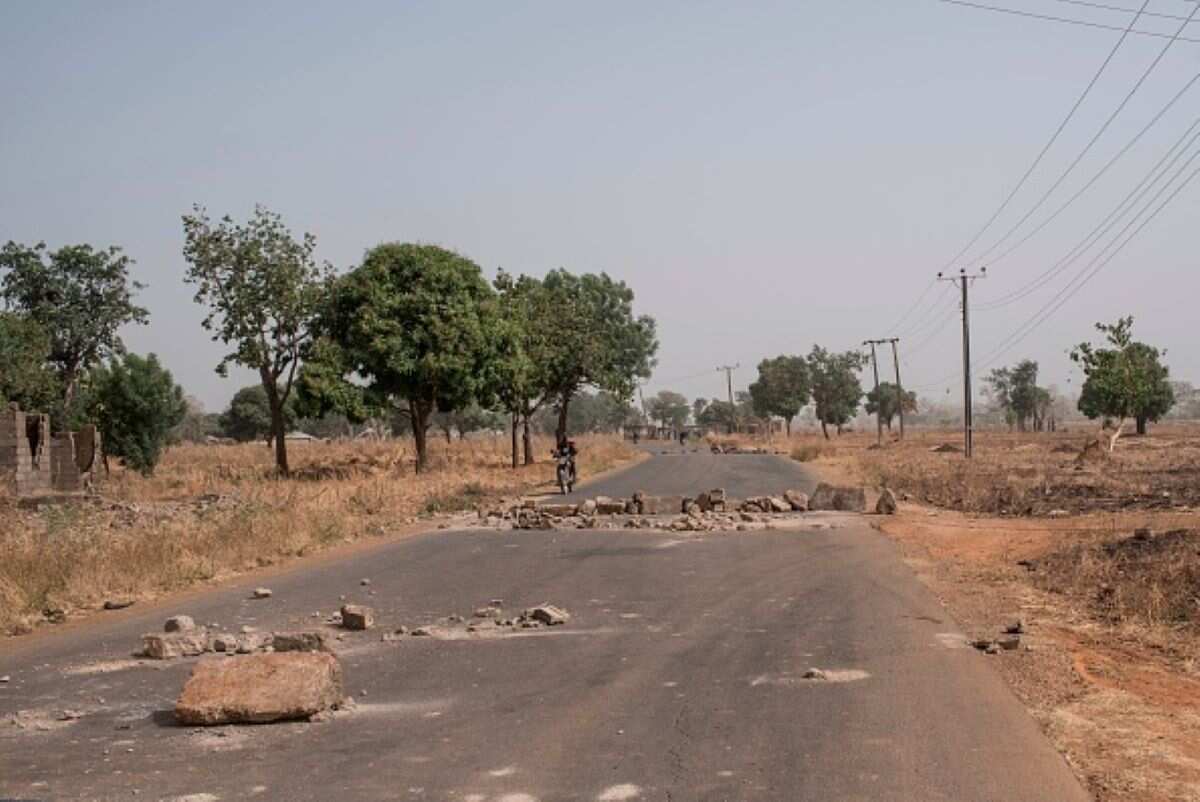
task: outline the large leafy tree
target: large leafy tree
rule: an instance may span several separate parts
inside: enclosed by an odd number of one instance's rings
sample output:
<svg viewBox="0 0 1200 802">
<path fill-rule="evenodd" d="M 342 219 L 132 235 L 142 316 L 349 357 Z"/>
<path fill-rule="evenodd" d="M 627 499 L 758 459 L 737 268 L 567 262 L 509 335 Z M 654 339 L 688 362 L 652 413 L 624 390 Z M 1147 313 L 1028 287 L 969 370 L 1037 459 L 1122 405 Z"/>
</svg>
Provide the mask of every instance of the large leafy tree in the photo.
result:
<svg viewBox="0 0 1200 802">
<path fill-rule="evenodd" d="M 546 355 L 541 365 L 543 397 L 552 400 L 560 414 L 556 433 L 559 440 L 566 437 L 570 401 L 587 385 L 608 391 L 621 400 L 631 398 L 639 379 L 649 378 L 657 348 L 654 320 L 647 316 L 634 316 L 632 289 L 603 273 L 576 275 L 564 270 L 550 271 L 542 282 L 538 320 L 551 327 L 551 335 L 545 339 Z"/>
<path fill-rule="evenodd" d="M 360 421 L 365 412 L 401 405 L 409 420 L 416 445 L 418 470 L 424 470 L 428 464 L 427 436 L 433 412 L 460 410 L 496 386 L 493 335 L 497 318 L 494 293 L 475 263 L 451 251 L 432 245 L 387 243 L 370 250 L 361 265 L 336 282 L 332 303 L 321 323 L 322 340 L 313 350 L 302 381 L 302 395 L 322 408 L 335 408 Z M 362 383 L 350 383 L 351 376 Z"/>
<path fill-rule="evenodd" d="M 670 427 L 678 430 L 685 426 L 691 412 L 691 408 L 686 398 L 682 394 L 664 389 L 647 401 L 647 411 L 651 419 L 658 421 L 663 427 Z"/>
<path fill-rule="evenodd" d="M 1147 422 L 1159 420 L 1176 403 L 1168 367 L 1161 362 L 1166 352 L 1134 340 L 1132 336 L 1133 317 L 1125 317 L 1112 324 L 1097 323 L 1095 328 L 1105 336 L 1107 347 L 1100 347 L 1083 342 L 1071 351 L 1071 358 L 1081 366 L 1086 377 L 1079 401 L 1079 410 L 1088 417 L 1110 419 L 1117 423 L 1108 446 L 1113 450 L 1126 422 L 1131 419 L 1136 421 L 1138 434 L 1145 434 Z"/>
<path fill-rule="evenodd" d="M 133 302 L 134 293 L 145 286 L 129 278 L 129 269 L 133 262 L 120 248 L 96 249 L 87 244 L 66 246 L 49 252 L 43 242 L 30 247 L 10 241 L 0 251 L 0 292 L 8 308 L 27 316 L 41 326 L 50 337 L 49 363 L 55 368 L 61 392 L 61 414 L 55 415 L 60 425 L 73 407 L 81 378 L 87 370 L 105 357 L 124 350 L 118 331 L 125 324 L 148 322 L 148 311 Z"/>
<path fill-rule="evenodd" d="M 713 428 L 724 428 L 731 432 L 736 428 L 738 417 L 737 405 L 731 405 L 728 401 L 714 400 L 707 404 L 703 410 L 696 417 L 697 423 L 703 426 Z"/>
<path fill-rule="evenodd" d="M 232 348 L 217 365 L 218 375 L 227 375 L 228 365 L 237 363 L 257 372 L 269 404 L 277 468 L 285 477 L 289 471 L 286 443 L 285 409 L 292 391 L 302 352 L 310 341 L 317 313 L 325 302 L 332 268 L 314 261 L 315 237 L 307 233 L 297 240 L 277 215 L 258 205 L 248 222 L 238 223 L 228 216 L 214 223 L 202 207 L 195 206 L 192 214 L 183 216 L 185 238 L 184 255 L 189 263 L 186 280 L 197 287 L 195 300 L 210 308 L 202 326 L 213 333 L 213 338 Z"/>
<path fill-rule="evenodd" d="M 232 399 L 229 406 L 218 418 L 220 432 L 225 436 L 243 442 L 262 439 L 269 443 L 275 438 L 275 431 L 270 400 L 266 391 L 260 383 L 239 389 Z M 283 427 L 285 433 L 295 427 L 297 419 L 293 399 L 289 398 L 283 409 Z"/>
<path fill-rule="evenodd" d="M 758 366 L 758 379 L 749 386 L 755 415 L 767 419 L 775 415 L 785 419 L 786 430 L 789 436 L 792 419 L 810 402 L 811 391 L 808 365 L 803 357 L 782 355 L 772 359 L 763 359 Z"/>
<path fill-rule="evenodd" d="M 829 440 L 828 425 L 834 425 L 839 435 L 844 427 L 856 414 L 863 394 L 858 374 L 865 362 L 864 356 L 858 351 L 835 353 L 814 345 L 807 359 L 816 417 L 820 421 L 825 438 Z"/>
<path fill-rule="evenodd" d="M 523 275 L 517 278 L 501 270 L 494 283 L 498 294 L 493 344 L 492 375 L 494 383 L 490 393 L 495 396 L 500 407 L 510 414 L 512 458 L 512 468 L 519 467 L 518 431 L 523 431 L 524 463 L 534 463 L 531 434 L 531 420 L 546 401 L 544 365 L 554 341 L 553 322 L 549 307 L 544 301 L 542 284 L 539 280 Z"/>
<path fill-rule="evenodd" d="M 888 382 L 882 382 L 878 387 L 868 392 L 865 397 L 865 411 L 872 415 L 878 414 L 890 430 L 892 426 L 892 421 L 900 412 L 901 399 L 895 384 Z M 904 391 L 902 400 L 904 414 L 916 413 L 918 409 L 917 396 L 913 391 Z"/>
<path fill-rule="evenodd" d="M 1029 419 L 1038 419 L 1039 411 L 1047 402 L 1047 392 L 1037 386 L 1039 367 L 1037 361 L 1023 360 L 1014 366 L 995 369 L 985 378 L 989 393 L 994 401 L 1004 412 L 1010 426 L 1015 424 L 1020 431 L 1026 431 Z"/>
<path fill-rule="evenodd" d="M 9 312 L 0 312 L 0 404 L 15 402 L 28 410 L 44 410 L 55 406 L 61 394 L 56 374 L 48 366 L 52 346 L 51 337 L 45 328 L 28 316 Z"/>
<path fill-rule="evenodd" d="M 152 474 L 168 443 L 172 429 L 182 422 L 187 412 L 187 405 L 181 388 L 175 382 L 170 371 L 162 367 L 154 353 L 144 357 L 131 353 L 125 353 L 93 368 L 88 378 L 86 393 L 89 411 L 97 422 L 105 455 L 118 457 L 129 467 L 145 475 Z"/>
</svg>

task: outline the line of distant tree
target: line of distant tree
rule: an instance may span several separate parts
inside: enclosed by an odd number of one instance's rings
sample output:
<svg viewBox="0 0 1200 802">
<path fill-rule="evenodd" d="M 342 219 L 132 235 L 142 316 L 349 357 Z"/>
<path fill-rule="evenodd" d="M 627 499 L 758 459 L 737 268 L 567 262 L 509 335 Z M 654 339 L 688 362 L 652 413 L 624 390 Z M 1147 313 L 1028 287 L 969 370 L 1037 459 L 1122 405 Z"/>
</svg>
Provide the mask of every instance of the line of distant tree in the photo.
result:
<svg viewBox="0 0 1200 802">
<path fill-rule="evenodd" d="M 369 249 L 361 263 L 339 276 L 328 263 L 316 262 L 314 235 L 294 236 L 279 216 L 259 206 L 244 223 L 227 216 L 215 221 L 199 206 L 183 217 L 185 277 L 206 312 L 202 326 L 227 349 L 215 370 L 225 376 L 230 365 L 242 365 L 259 375 L 258 391 L 241 391 L 218 424 L 221 432 L 240 438 L 259 437 L 261 405 L 265 403 L 277 469 L 288 474 L 287 433 L 298 418 L 362 423 L 383 419 L 410 432 L 416 443 L 418 471 L 428 464 L 427 438 L 434 426 L 446 432 L 502 423 L 512 434 L 512 461 L 533 462 L 531 435 L 535 420 L 554 410 L 556 437 L 566 438 L 574 407 L 590 404 L 590 388 L 626 408 L 639 380 L 649 377 L 658 343 L 653 318 L 633 314 L 634 291 L 605 273 L 578 275 L 559 268 L 540 278 L 503 272 L 490 284 L 474 261 L 439 246 L 388 242 Z M 58 431 L 87 419 L 100 422 L 105 452 L 148 474 L 168 441 L 189 415 L 183 392 L 155 357 L 127 354 L 117 332 L 124 324 L 146 324 L 150 314 L 133 300 L 142 286 L 128 277 L 132 261 L 116 247 L 68 246 L 55 251 L 9 242 L 0 252 L 0 401 L 15 401 L 30 409 L 50 409 Z M 192 419 L 188 431 L 212 423 Z"/>
</svg>

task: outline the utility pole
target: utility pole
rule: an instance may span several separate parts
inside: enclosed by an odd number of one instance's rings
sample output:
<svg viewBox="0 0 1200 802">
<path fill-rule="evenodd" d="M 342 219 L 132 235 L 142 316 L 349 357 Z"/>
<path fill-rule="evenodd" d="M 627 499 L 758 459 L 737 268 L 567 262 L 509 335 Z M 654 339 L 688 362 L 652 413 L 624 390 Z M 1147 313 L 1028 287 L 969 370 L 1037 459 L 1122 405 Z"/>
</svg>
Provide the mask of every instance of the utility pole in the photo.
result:
<svg viewBox="0 0 1200 802">
<path fill-rule="evenodd" d="M 969 274 L 962 268 L 957 276 L 945 276 L 939 272 L 937 280 L 948 281 L 958 284 L 961 290 L 961 300 L 963 335 L 963 369 L 964 391 L 964 427 L 965 455 L 969 460 L 973 454 L 973 415 L 971 387 L 970 337 L 969 322 L 969 286 L 977 279 L 986 278 L 986 267 L 982 267 L 978 274 Z"/>
<path fill-rule="evenodd" d="M 903 407 L 904 399 L 903 390 L 900 375 L 900 369 L 897 346 L 900 338 L 892 337 L 865 341 L 864 345 L 872 345 L 872 361 L 875 362 L 875 345 L 892 344 L 896 382 L 896 400 L 900 426 L 900 439 L 903 440 L 905 432 L 904 413 Z M 878 370 L 876 366 L 876 394 L 878 398 Z M 880 397 L 880 415 L 882 410 L 882 401 Z"/>
<path fill-rule="evenodd" d="M 870 345 L 871 351 L 871 357 L 874 376 L 874 392 L 877 409 L 877 444 L 882 446 L 883 433 L 882 412 L 882 399 L 879 393 L 879 379 L 875 345 L 877 341 L 873 340 L 864 341 L 863 345 Z"/>
<path fill-rule="evenodd" d="M 731 377 L 732 371 L 740 367 L 740 363 L 730 366 L 721 366 L 715 369 L 718 371 L 724 371 L 726 374 L 727 382 L 728 398 L 730 413 L 729 433 L 733 434 L 737 428 L 736 413 L 736 408 L 734 404 Z"/>
<path fill-rule="evenodd" d="M 896 379 L 897 391 L 897 398 L 900 432 L 900 439 L 903 440 L 905 435 L 904 406 L 904 394 L 900 374 L 900 364 L 898 358 L 898 344 L 899 338 L 894 337 L 889 339 L 892 346 Z"/>
</svg>

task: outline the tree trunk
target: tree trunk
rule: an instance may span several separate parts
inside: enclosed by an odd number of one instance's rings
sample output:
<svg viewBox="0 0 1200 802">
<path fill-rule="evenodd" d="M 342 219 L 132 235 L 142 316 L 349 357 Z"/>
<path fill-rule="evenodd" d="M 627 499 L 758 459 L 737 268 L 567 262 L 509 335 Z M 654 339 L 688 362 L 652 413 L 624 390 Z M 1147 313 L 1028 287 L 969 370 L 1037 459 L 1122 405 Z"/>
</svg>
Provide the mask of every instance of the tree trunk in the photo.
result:
<svg viewBox="0 0 1200 802">
<path fill-rule="evenodd" d="M 518 414 L 514 412 L 511 416 L 511 463 L 514 470 L 518 468 L 519 464 L 519 455 L 518 436 L 519 418 Z"/>
<path fill-rule="evenodd" d="M 525 465 L 532 465 L 536 462 L 532 447 L 532 441 L 529 415 L 523 415 L 523 439 L 524 461 Z"/>
<path fill-rule="evenodd" d="M 792 418 L 788 416 L 785 420 L 785 425 L 786 435 L 789 439 L 791 435 L 791 424 Z"/>
<path fill-rule="evenodd" d="M 1122 418 L 1117 424 L 1114 432 L 1110 438 L 1109 445 L 1109 453 L 1112 453 L 1115 449 L 1116 444 L 1122 433 L 1125 422 Z"/>
<path fill-rule="evenodd" d="M 429 422 L 432 410 L 432 405 L 418 401 L 410 401 L 410 414 L 417 457 L 416 472 L 420 473 L 424 472 L 428 464 L 427 441 Z"/>
<path fill-rule="evenodd" d="M 556 431 L 556 445 L 565 441 L 567 437 L 567 420 L 569 404 L 571 399 L 570 395 L 564 395 L 560 398 L 559 411 L 559 416 Z"/>
<path fill-rule="evenodd" d="M 1145 416 L 1141 416 L 1136 419 L 1136 433 L 1140 436 L 1145 436 L 1147 433 L 1147 426 L 1148 420 Z"/>
<path fill-rule="evenodd" d="M 444 429 L 445 438 L 448 445 L 452 444 L 452 428 L 448 427 Z"/>
<path fill-rule="evenodd" d="M 822 420 L 821 422 L 821 426 L 824 437 L 828 441 L 830 438 L 828 431 L 826 422 Z"/>
<path fill-rule="evenodd" d="M 284 413 L 284 399 L 281 398 L 274 379 L 264 370 L 260 374 L 268 399 L 271 417 L 271 438 L 274 444 L 276 466 L 279 473 L 285 477 L 290 475 L 286 445 L 286 435 Z"/>
</svg>

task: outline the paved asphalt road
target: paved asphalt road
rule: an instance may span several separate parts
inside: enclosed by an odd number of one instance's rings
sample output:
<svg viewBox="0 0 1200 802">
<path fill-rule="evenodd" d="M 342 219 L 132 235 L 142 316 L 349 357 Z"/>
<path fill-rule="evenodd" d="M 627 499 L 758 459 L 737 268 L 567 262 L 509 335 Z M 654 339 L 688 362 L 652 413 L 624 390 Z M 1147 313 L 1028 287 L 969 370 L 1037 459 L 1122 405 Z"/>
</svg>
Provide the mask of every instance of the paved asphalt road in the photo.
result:
<svg viewBox="0 0 1200 802">
<path fill-rule="evenodd" d="M 954 626 L 884 538 L 854 516 L 813 516 L 833 528 L 673 536 L 653 531 L 438 531 L 309 563 L 268 580 L 276 595 L 265 602 L 246 600 L 255 578 L 155 606 L 99 616 L 63 631 L 2 643 L 0 696 L 0 799 L 356 800 L 457 800 L 463 802 L 520 802 L 564 800 L 918 800 L 1068 802 L 1087 799 L 1066 767 L 988 664 L 992 659 L 963 646 Z M 422 623 L 502 597 L 510 609 L 550 600 L 574 614 L 566 627 L 487 640 L 380 639 L 379 632 L 349 633 L 340 644 L 349 690 L 360 701 L 357 710 L 325 722 L 197 729 L 175 726 L 169 712 L 193 662 L 141 663 L 128 659 L 141 634 L 175 611 L 231 627 L 285 628 L 312 623 L 311 613 L 336 610 L 340 595 L 375 606 L 381 628 Z M 663 454 L 588 489 L 589 493 L 682 492 L 724 485 L 734 496 L 807 484 L 799 466 L 775 457 Z M 26 723 L 44 714 L 47 731 L 16 727 L 4 719 L 18 710 Z M 810 666 L 831 672 L 826 682 L 801 679 Z M 69 723 L 52 720 L 65 708 L 81 715 Z"/>
</svg>

